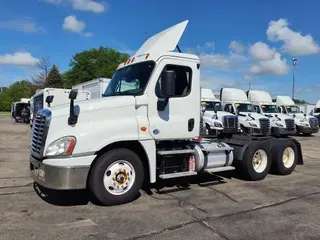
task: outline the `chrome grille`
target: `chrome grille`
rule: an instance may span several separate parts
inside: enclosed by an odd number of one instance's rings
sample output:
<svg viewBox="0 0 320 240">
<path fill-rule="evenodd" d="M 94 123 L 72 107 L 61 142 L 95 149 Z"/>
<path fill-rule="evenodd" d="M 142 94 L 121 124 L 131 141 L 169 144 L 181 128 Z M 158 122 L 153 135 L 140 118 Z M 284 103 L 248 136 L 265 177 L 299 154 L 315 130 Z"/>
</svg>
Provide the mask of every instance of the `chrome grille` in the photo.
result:
<svg viewBox="0 0 320 240">
<path fill-rule="evenodd" d="M 294 129 L 295 129 L 295 124 L 294 119 L 285 119 L 286 128 L 291 130 Z"/>
<path fill-rule="evenodd" d="M 36 116 L 33 120 L 32 133 L 30 147 L 31 154 L 36 157 L 41 158 L 43 155 L 43 150 L 45 143 L 49 126 L 49 122 L 50 120 L 49 116 L 51 116 L 51 111 L 46 109 L 42 109 Z"/>
<path fill-rule="evenodd" d="M 264 135 L 269 135 L 270 131 L 270 120 L 268 119 L 259 119 L 260 126 L 261 132 Z"/>
<path fill-rule="evenodd" d="M 310 123 L 311 128 L 318 128 L 319 126 L 318 119 L 314 118 L 310 118 L 309 121 L 309 125 Z"/>
<path fill-rule="evenodd" d="M 238 121 L 237 117 L 233 116 L 226 116 L 224 117 L 223 118 L 223 125 L 225 129 L 231 129 L 236 128 L 237 130 L 238 126 Z"/>
</svg>

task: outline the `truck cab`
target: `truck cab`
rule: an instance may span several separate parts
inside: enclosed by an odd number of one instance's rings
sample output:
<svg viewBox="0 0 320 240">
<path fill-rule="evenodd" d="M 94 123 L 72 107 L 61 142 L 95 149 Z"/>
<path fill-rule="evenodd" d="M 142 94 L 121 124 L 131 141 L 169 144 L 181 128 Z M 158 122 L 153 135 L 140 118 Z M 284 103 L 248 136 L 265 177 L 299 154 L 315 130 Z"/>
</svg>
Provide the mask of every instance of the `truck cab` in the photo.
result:
<svg viewBox="0 0 320 240">
<path fill-rule="evenodd" d="M 307 115 L 303 113 L 300 109 L 293 101 L 289 96 L 277 96 L 276 101 L 277 107 L 278 105 L 279 112 L 286 114 L 294 119 L 298 135 L 300 132 L 304 135 L 311 135 L 315 133 L 319 132 L 319 125 L 318 121 L 316 117 Z"/>
<path fill-rule="evenodd" d="M 296 129 L 293 117 L 280 113 L 276 104 L 276 103 L 272 102 L 272 98 L 271 98 L 270 94 L 264 91 L 252 90 L 247 91 L 248 100 L 253 104 L 256 111 L 258 113 L 269 117 L 271 126 L 271 135 L 277 136 L 281 136 L 296 135 Z"/>
<path fill-rule="evenodd" d="M 222 88 L 220 92 L 220 97 L 223 103 L 224 111 L 226 111 L 237 115 L 240 127 L 243 133 L 251 135 L 262 135 L 266 136 L 270 134 L 270 122 L 269 118 L 256 112 L 253 105 L 249 100 L 248 102 L 246 94 L 242 89 L 228 88 Z"/>
<path fill-rule="evenodd" d="M 205 124 L 206 130 L 206 135 L 213 136 L 230 136 L 230 134 L 234 134 L 238 132 L 239 128 L 237 116 L 228 112 L 223 111 L 223 109 L 221 101 L 215 97 L 211 89 L 201 88 L 201 102 L 206 105 L 205 107 L 205 111 L 203 114 L 203 120 Z"/>
<path fill-rule="evenodd" d="M 240 135 L 224 141 L 199 138 L 201 113 L 200 61 L 198 56 L 181 52 L 178 43 L 189 21 L 184 21 L 160 32 L 149 38 L 130 59 L 119 65 L 112 78 L 102 98 L 76 102 L 78 90 L 72 90 L 69 95 L 70 103 L 41 110 L 34 117 L 35 122 L 30 143 L 30 172 L 35 182 L 47 188 L 63 190 L 78 189 L 88 189 L 96 199 L 105 205 L 115 205 L 132 201 L 138 194 L 143 183 L 148 184 L 164 179 L 171 179 L 224 171 L 231 171 L 238 167 L 242 173 L 252 180 L 261 180 L 265 178 L 273 163 L 281 175 L 292 173 L 297 163 L 302 163 L 301 146 L 292 140 L 279 140 L 267 137 L 258 139 Z M 273 147 L 279 154 L 271 156 Z M 175 52 L 176 47 L 179 52 Z"/>
</svg>

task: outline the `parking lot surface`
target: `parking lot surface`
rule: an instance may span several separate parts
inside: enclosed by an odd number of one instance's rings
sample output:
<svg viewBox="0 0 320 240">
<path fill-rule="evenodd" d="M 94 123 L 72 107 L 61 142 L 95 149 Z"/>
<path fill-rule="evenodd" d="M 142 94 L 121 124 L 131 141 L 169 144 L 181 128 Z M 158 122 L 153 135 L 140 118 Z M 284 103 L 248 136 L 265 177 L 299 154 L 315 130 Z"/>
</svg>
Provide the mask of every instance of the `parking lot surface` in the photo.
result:
<svg viewBox="0 0 320 240">
<path fill-rule="evenodd" d="M 309 137 L 297 137 L 302 146 L 305 164 L 297 166 L 296 170 L 289 176 L 269 175 L 264 181 L 252 182 L 239 179 L 232 173 L 202 178 L 197 177 L 179 181 L 180 186 L 167 182 L 141 192 L 141 196 L 129 204 L 111 207 L 103 207 L 95 203 L 85 191 L 50 191 L 42 189 L 35 185 L 29 175 L 29 147 L 30 126 L 23 124 L 15 124 L 13 120 L 6 116 L 0 116 L 0 239 L 117 239 L 242 239 L 320 239 L 320 134 Z"/>
</svg>

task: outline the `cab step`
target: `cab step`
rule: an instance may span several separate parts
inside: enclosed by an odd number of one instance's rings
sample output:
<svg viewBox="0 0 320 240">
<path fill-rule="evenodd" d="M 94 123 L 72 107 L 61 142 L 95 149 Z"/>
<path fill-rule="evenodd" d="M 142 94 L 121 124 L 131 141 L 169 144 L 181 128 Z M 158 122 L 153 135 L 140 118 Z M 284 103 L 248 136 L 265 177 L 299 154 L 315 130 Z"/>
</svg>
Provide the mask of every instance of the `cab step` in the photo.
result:
<svg viewBox="0 0 320 240">
<path fill-rule="evenodd" d="M 159 175 L 159 178 L 164 179 L 177 178 L 181 177 L 185 177 L 190 176 L 197 175 L 197 172 L 191 171 L 188 171 L 184 172 L 180 172 L 167 174 L 163 174 Z"/>
<path fill-rule="evenodd" d="M 224 167 L 219 167 L 215 168 L 205 169 L 204 172 L 211 173 L 226 171 L 234 170 L 236 168 L 232 166 L 226 166 Z"/>
<path fill-rule="evenodd" d="M 181 149 L 177 150 L 163 150 L 157 151 L 157 154 L 162 155 L 169 155 L 182 154 L 193 153 L 196 151 L 193 149 Z"/>
</svg>

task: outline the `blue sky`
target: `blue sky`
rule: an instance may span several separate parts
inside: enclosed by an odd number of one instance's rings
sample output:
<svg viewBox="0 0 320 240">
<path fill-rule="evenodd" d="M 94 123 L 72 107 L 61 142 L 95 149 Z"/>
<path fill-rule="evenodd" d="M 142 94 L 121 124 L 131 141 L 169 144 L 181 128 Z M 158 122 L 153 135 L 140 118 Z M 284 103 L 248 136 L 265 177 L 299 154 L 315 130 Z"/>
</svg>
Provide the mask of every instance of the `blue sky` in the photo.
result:
<svg viewBox="0 0 320 240">
<path fill-rule="evenodd" d="M 68 63 L 74 53 L 101 45 L 132 53 L 139 48 L 145 38 L 188 18 L 189 23 L 180 44 L 181 50 L 199 55 L 202 63 L 202 85 L 216 90 L 226 86 L 237 87 L 247 90 L 250 80 L 252 89 L 260 89 L 268 91 L 273 95 L 291 95 L 292 81 L 292 57 L 298 57 L 298 65 L 296 71 L 296 97 L 314 102 L 320 98 L 320 79 L 319 75 L 320 51 L 320 33 L 318 25 L 320 21 L 320 1 L 307 0 L 259 1 L 254 0 L 232 1 L 186 1 L 178 0 L 148 1 L 144 0 L 126 1 L 111 0 L 107 1 L 93 0 L 11 0 L 2 2 L 0 6 L 0 85 L 7 86 L 22 78 L 28 78 L 38 71 L 34 65 L 41 57 L 50 56 L 51 62 L 57 64 L 61 71 L 68 71 Z"/>
</svg>

